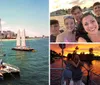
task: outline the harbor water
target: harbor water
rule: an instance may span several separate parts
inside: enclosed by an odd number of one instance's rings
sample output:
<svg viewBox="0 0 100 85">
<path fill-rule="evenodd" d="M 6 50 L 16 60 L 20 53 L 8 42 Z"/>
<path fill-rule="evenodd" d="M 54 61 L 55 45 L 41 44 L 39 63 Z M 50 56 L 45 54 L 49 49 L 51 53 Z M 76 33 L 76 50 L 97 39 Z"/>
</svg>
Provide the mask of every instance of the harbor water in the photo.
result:
<svg viewBox="0 0 100 85">
<path fill-rule="evenodd" d="M 4 62 L 14 65 L 20 68 L 20 79 L 15 79 L 2 82 L 2 85 L 48 85 L 48 60 L 49 56 L 48 58 L 49 52 L 48 54 L 49 50 L 49 43 L 47 38 L 39 38 L 41 39 L 37 39 L 27 40 L 26 42 L 27 46 L 28 46 L 36 50 L 35 52 L 25 52 L 12 50 L 10 49 L 16 46 L 16 41 L 5 41 L 1 42 L 3 43 L 2 49 L 3 51 L 6 55 L 7 56 L 0 57 L 2 59 L 3 59 Z"/>
</svg>

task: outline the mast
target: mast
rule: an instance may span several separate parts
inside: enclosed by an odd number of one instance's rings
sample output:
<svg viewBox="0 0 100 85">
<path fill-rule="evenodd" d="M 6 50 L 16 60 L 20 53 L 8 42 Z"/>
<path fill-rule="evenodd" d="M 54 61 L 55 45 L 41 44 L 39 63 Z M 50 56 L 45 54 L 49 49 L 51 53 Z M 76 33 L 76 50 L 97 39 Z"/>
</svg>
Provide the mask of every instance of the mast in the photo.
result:
<svg viewBox="0 0 100 85">
<path fill-rule="evenodd" d="M 20 47 L 21 46 L 20 39 L 20 30 L 18 30 L 17 35 L 16 42 L 17 40 L 16 45 L 16 47 Z"/>
<path fill-rule="evenodd" d="M 25 35 L 26 37 L 25 32 L 25 28 L 22 32 L 22 35 L 21 40 L 22 40 L 21 44 L 22 48 L 25 48 L 26 46 Z"/>
</svg>

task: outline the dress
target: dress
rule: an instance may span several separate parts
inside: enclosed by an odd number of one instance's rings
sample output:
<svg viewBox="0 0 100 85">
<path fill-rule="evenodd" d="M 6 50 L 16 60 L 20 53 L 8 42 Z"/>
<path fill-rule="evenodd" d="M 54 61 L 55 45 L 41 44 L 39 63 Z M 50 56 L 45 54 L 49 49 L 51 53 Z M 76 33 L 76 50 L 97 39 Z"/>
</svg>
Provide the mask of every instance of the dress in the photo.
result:
<svg viewBox="0 0 100 85">
<path fill-rule="evenodd" d="M 71 64 L 68 62 L 67 64 L 64 60 L 64 62 L 66 66 L 66 67 L 62 74 L 62 83 L 61 81 L 62 84 L 60 85 L 63 85 L 65 79 L 66 80 L 73 78 L 72 77 Z"/>
<path fill-rule="evenodd" d="M 82 72 L 80 67 L 74 67 L 73 65 L 72 70 L 72 75 L 73 85 L 84 85 L 82 81 Z"/>
<path fill-rule="evenodd" d="M 71 65 L 72 64 L 68 63 L 66 64 L 66 68 L 63 72 L 64 80 L 69 79 L 73 78 L 72 77 Z"/>
</svg>

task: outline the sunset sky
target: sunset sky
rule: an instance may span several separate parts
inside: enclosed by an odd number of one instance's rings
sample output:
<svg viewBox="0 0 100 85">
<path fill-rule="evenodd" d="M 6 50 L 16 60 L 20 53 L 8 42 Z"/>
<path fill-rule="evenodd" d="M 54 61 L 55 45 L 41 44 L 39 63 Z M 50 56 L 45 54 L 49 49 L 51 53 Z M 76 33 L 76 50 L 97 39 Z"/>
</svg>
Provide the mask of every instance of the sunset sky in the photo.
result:
<svg viewBox="0 0 100 85">
<path fill-rule="evenodd" d="M 68 55 L 66 54 L 71 53 L 75 50 L 76 45 L 77 46 L 79 47 L 78 53 L 85 52 L 85 53 L 89 53 L 88 49 L 89 51 L 89 48 L 93 48 L 93 53 L 96 55 L 100 55 L 100 44 L 66 44 L 66 48 L 64 50 L 64 55 Z M 56 51 L 57 53 L 61 53 L 61 50 L 58 44 L 51 44 L 50 47 L 50 49 Z"/>
<path fill-rule="evenodd" d="M 65 9 L 72 8 L 72 6 L 78 5 L 82 7 L 82 8 L 87 7 L 89 7 L 93 5 L 95 1 L 96 2 L 99 1 L 100 3 L 100 0 L 49 0 L 49 6 L 50 12 L 57 11 L 55 10 L 61 9 Z"/>
</svg>

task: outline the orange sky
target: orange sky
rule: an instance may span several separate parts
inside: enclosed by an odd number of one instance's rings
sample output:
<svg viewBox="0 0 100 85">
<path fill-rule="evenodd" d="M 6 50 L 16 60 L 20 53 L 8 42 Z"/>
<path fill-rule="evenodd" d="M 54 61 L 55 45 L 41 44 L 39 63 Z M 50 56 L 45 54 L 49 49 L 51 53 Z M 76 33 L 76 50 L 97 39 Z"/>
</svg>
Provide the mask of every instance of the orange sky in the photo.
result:
<svg viewBox="0 0 100 85">
<path fill-rule="evenodd" d="M 88 49 L 89 51 L 89 48 L 93 48 L 93 53 L 96 55 L 100 55 L 100 44 L 66 44 L 66 48 L 64 50 L 64 55 L 67 55 L 67 53 L 72 53 L 73 51 L 74 49 L 75 51 L 75 47 L 78 46 L 79 48 L 78 53 L 82 52 L 89 53 Z M 56 51 L 57 53 L 61 53 L 61 50 L 58 44 L 51 44 L 50 47 L 50 49 Z"/>
</svg>

